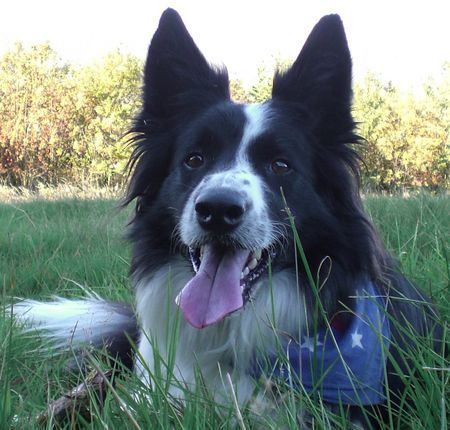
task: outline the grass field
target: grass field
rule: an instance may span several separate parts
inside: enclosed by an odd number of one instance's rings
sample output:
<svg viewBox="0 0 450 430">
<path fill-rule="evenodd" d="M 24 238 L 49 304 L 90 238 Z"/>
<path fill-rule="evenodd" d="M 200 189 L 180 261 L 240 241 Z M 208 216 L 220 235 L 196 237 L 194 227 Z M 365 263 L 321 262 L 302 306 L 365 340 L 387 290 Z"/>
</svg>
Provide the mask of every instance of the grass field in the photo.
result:
<svg viewBox="0 0 450 430">
<path fill-rule="evenodd" d="M 82 199 L 46 200 L 12 199 L 5 204 L 0 204 L 0 277 L 3 304 L 9 303 L 11 297 L 50 298 L 53 294 L 70 297 L 84 295 L 80 285 L 93 290 L 105 298 L 132 301 L 128 274 L 130 249 L 124 237 L 124 227 L 130 212 L 116 210 L 117 201 L 110 199 Z M 437 303 L 443 322 L 448 322 L 450 315 L 449 259 L 450 255 L 450 197 L 421 194 L 410 198 L 371 196 L 365 199 L 366 207 L 390 250 L 399 260 L 404 273 L 429 293 Z M 62 359 L 48 357 L 37 341 L 28 339 L 14 328 L 6 312 L 0 322 L 0 428 L 36 428 L 36 415 L 43 410 L 50 399 L 57 398 L 74 383 L 63 371 Z M 160 387 L 151 394 L 151 401 L 143 396 L 138 402 L 130 393 L 142 389 L 134 376 L 128 376 L 116 383 L 117 394 L 126 402 L 129 413 L 142 428 L 235 428 L 239 425 L 258 429 L 251 414 L 243 410 L 243 424 L 236 419 L 236 411 L 212 403 L 204 392 L 191 393 L 183 407 L 168 401 L 165 387 Z M 428 351 L 415 358 L 415 367 L 408 376 L 412 400 L 398 412 L 392 410 L 392 416 L 401 415 L 400 421 L 386 428 L 446 429 L 450 403 L 448 396 L 449 364 Z M 76 428 L 75 422 L 83 428 L 133 428 L 133 420 L 120 408 L 116 398 L 108 393 L 103 410 L 98 410 L 92 401 L 93 422 L 88 423 L 75 415 L 64 424 L 65 428 Z M 292 412 L 297 394 L 292 392 L 285 406 L 286 426 L 295 426 Z M 317 428 L 327 428 L 332 417 L 319 406 L 315 410 Z M 336 419 L 335 428 L 346 428 L 344 423 Z M 261 417 L 268 420 L 261 428 L 270 427 L 270 418 Z M 412 375 L 424 375 L 422 383 Z M 427 366 L 440 368 L 436 370 L 422 369 Z M 43 427 L 51 428 L 52 420 Z"/>
</svg>

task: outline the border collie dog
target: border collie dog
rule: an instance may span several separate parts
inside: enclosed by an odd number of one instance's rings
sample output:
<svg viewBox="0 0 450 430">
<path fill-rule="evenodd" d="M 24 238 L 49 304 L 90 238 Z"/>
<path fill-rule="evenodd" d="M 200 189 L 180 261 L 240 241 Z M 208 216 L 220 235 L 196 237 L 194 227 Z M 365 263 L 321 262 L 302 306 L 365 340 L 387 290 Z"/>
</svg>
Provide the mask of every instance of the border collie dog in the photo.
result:
<svg viewBox="0 0 450 430">
<path fill-rule="evenodd" d="M 142 380 L 151 385 L 154 366 L 154 344 L 164 360 L 170 352 L 173 327 L 178 326 L 174 374 L 188 389 L 195 386 L 199 369 L 204 383 L 219 402 L 229 398 L 223 378 L 229 372 L 240 404 L 252 398 L 256 379 L 267 372 L 274 378 L 294 378 L 309 393 L 316 391 L 327 404 L 376 405 L 384 403 L 386 386 L 393 390 L 402 390 L 399 371 L 407 366 L 396 350 L 407 349 L 409 340 L 397 327 L 408 325 L 423 335 L 433 330 L 434 312 L 426 297 L 398 273 L 365 212 L 359 194 L 358 156 L 353 146 L 359 142 L 351 112 L 351 59 L 342 23 L 338 15 L 324 16 L 313 29 L 299 55 L 289 69 L 275 73 L 271 100 L 261 104 L 236 104 L 230 98 L 227 70 L 211 66 L 197 47 L 176 11 L 165 10 L 150 45 L 144 71 L 143 107 L 131 131 L 135 147 L 130 163 L 133 172 L 124 204 L 136 203 L 129 236 L 133 244 L 132 273 L 136 299 L 135 313 L 125 306 L 91 298 L 73 301 L 60 299 L 49 303 L 27 301 L 17 304 L 15 313 L 38 324 L 55 338 L 109 344 L 112 352 L 126 358 L 132 350 L 123 333 L 127 332 L 139 345 L 132 365 Z M 281 367 L 276 357 L 281 349 L 289 359 Z M 174 388 L 173 395 L 183 395 Z"/>
</svg>

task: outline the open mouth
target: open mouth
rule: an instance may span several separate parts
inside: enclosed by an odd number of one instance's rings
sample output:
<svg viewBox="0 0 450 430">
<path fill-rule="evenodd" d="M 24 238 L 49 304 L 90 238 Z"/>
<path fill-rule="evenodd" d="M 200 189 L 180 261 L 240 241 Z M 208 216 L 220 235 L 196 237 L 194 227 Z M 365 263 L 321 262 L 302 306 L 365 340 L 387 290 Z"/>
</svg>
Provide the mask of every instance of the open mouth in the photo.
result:
<svg viewBox="0 0 450 430">
<path fill-rule="evenodd" d="M 191 261 L 195 274 L 193 278 L 189 281 L 177 297 L 176 301 L 183 313 L 186 320 L 195 327 L 202 328 L 220 321 L 228 315 L 242 308 L 251 296 L 251 291 L 255 281 L 267 270 L 270 261 L 274 258 L 275 254 L 266 249 L 260 249 L 253 251 L 243 249 L 227 247 L 217 244 L 207 244 L 199 248 L 190 248 L 189 252 Z"/>
<path fill-rule="evenodd" d="M 250 252 L 240 274 L 240 285 L 243 297 L 244 304 L 250 299 L 250 293 L 253 282 L 257 280 L 268 268 L 270 257 L 273 259 L 275 253 L 271 253 L 266 249 L 258 249 L 258 250 Z M 195 273 L 198 273 L 200 268 L 205 246 L 200 247 L 202 248 L 189 248 L 189 256 Z"/>
</svg>

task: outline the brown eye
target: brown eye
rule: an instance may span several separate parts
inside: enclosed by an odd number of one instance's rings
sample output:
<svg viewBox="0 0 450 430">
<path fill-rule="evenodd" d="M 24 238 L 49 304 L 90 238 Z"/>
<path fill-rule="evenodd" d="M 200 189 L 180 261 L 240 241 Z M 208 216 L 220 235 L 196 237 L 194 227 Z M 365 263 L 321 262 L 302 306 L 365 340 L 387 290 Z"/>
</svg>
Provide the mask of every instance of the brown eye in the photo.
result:
<svg viewBox="0 0 450 430">
<path fill-rule="evenodd" d="M 204 160 L 203 156 L 197 153 L 195 153 L 188 155 L 185 160 L 185 165 L 192 169 L 195 169 L 200 167 L 204 164 Z"/>
<path fill-rule="evenodd" d="M 282 175 L 287 173 L 291 170 L 290 166 L 287 161 L 286 161 L 282 159 L 277 159 L 272 162 L 270 166 L 272 172 L 278 175 Z"/>
</svg>

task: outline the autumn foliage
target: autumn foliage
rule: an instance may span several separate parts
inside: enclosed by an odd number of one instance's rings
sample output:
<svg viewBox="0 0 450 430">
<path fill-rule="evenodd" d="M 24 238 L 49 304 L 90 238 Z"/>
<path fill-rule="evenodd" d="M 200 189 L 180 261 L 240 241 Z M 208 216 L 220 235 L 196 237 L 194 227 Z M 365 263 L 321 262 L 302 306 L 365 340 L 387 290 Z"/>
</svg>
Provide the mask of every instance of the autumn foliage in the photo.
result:
<svg viewBox="0 0 450 430">
<path fill-rule="evenodd" d="M 97 64 L 81 67 L 61 63 L 55 52 L 47 44 L 25 49 L 18 43 L 14 50 L 7 53 L 0 60 L 0 177 L 5 182 L 12 185 L 32 186 L 40 182 L 56 184 L 62 181 L 75 182 L 82 180 L 93 181 L 103 184 L 110 184 L 121 180 L 129 152 L 123 137 L 138 107 L 140 98 L 141 62 L 135 57 L 116 52 L 110 54 Z"/>
<path fill-rule="evenodd" d="M 39 183 L 56 184 L 63 182 L 76 183 L 84 181 L 105 185 L 121 183 L 125 177 L 124 169 L 130 152 L 125 134 L 139 108 L 142 62 L 134 56 L 115 51 L 93 65 L 79 66 L 63 63 L 49 45 L 40 45 L 27 49 L 19 44 L 0 58 L 0 181 L 10 185 L 32 187 Z M 355 85 L 354 100 L 354 113 L 359 125 L 359 132 L 366 142 L 361 148 L 365 161 L 363 168 L 363 183 L 372 189 L 389 191 L 418 187 L 436 189 L 448 187 L 450 162 L 450 64 L 442 68 L 441 80 L 425 82 L 422 93 L 404 93 L 390 83 L 383 83 L 376 76 L 369 74 L 364 81 Z M 272 69 L 260 66 L 256 83 L 246 89 L 238 79 L 232 79 L 231 90 L 235 100 L 242 102 L 260 102 L 270 97 Z M 286 62 L 277 61 L 277 67 L 285 67 Z"/>
</svg>

